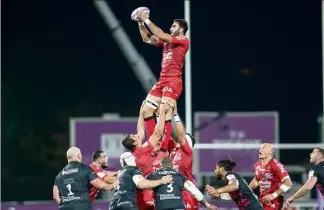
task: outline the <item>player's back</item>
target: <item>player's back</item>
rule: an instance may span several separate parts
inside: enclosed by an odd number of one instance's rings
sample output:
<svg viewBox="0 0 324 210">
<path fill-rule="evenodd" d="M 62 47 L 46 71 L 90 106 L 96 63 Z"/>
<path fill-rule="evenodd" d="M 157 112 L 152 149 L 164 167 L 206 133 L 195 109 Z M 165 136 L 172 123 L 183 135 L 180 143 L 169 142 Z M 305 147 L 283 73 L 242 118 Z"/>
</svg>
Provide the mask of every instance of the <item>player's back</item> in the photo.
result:
<svg viewBox="0 0 324 210">
<path fill-rule="evenodd" d="M 55 180 L 55 184 L 58 188 L 61 201 L 60 205 L 60 209 L 72 210 L 75 209 L 86 210 L 91 208 L 89 193 L 91 185 L 89 178 L 89 174 L 94 173 L 92 169 L 87 165 L 82 163 L 76 162 L 71 162 L 67 164 L 57 176 Z"/>
<path fill-rule="evenodd" d="M 137 188 L 133 180 L 133 176 L 136 175 L 141 174 L 141 173 L 137 167 L 133 166 L 128 166 L 123 168 L 120 172 L 117 177 L 119 182 L 118 186 L 115 188 L 114 193 L 112 200 L 112 202 L 116 202 L 125 198 L 130 201 L 136 203 L 136 190 Z"/>
<path fill-rule="evenodd" d="M 148 176 L 147 179 L 152 180 L 157 180 L 162 178 L 163 176 L 168 175 L 172 175 L 173 180 L 172 183 L 168 184 L 164 184 L 159 186 L 155 188 L 154 189 L 155 194 L 156 210 L 169 210 L 173 209 L 184 210 L 185 208 L 182 195 L 182 189 L 184 188 L 184 184 L 187 179 L 181 174 L 171 168 L 162 168 L 158 170 L 155 173 Z"/>
<path fill-rule="evenodd" d="M 238 186 L 239 186 L 238 190 L 233 192 L 229 193 L 232 199 L 237 205 L 239 209 L 243 209 L 248 210 L 246 209 L 253 210 L 258 210 L 263 209 L 262 206 L 257 197 L 251 189 L 243 177 L 235 173 L 231 172 L 230 172 L 226 174 L 226 178 L 228 181 L 234 178 L 238 181 Z"/>
</svg>

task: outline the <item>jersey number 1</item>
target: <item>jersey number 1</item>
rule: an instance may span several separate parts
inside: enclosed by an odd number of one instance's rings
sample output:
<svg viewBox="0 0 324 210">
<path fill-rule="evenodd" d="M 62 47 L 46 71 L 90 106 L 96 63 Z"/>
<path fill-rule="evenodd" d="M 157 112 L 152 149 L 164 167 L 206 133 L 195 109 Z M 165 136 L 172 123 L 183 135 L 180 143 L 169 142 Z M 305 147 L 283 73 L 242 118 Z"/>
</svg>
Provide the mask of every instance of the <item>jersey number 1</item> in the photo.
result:
<svg viewBox="0 0 324 210">
<path fill-rule="evenodd" d="M 71 184 L 68 184 L 67 186 L 68 192 L 69 190 L 68 196 L 71 196 L 75 194 L 71 191 Z"/>
</svg>

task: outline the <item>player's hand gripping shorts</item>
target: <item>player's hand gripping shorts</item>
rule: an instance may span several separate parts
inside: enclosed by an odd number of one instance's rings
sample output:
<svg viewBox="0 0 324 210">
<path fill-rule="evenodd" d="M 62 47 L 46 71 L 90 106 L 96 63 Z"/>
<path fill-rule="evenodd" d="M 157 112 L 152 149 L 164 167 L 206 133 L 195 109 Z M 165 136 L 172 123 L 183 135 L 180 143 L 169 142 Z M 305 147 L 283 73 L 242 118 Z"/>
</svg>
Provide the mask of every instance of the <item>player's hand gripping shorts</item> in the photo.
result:
<svg viewBox="0 0 324 210">
<path fill-rule="evenodd" d="M 199 208 L 199 203 L 192 194 L 191 195 L 188 191 L 184 190 L 183 189 L 182 194 L 185 205 L 185 209 L 188 210 L 198 210 Z"/>
<path fill-rule="evenodd" d="M 182 79 L 180 78 L 172 78 L 172 80 L 170 79 L 166 80 L 160 79 L 153 87 L 149 93 L 151 95 L 162 98 L 163 97 L 169 97 L 175 100 L 177 100 L 180 96 L 182 92 Z"/>
<path fill-rule="evenodd" d="M 283 196 L 279 196 L 273 200 L 269 203 L 267 203 L 261 202 L 264 209 L 265 210 L 278 210 L 282 209 L 282 208 L 284 204 L 284 200 Z M 259 200 L 262 201 L 262 198 Z"/>
<path fill-rule="evenodd" d="M 141 210 L 155 210 L 155 205 L 154 194 L 153 190 L 143 190 L 137 194 L 137 199 L 138 209 Z"/>
</svg>

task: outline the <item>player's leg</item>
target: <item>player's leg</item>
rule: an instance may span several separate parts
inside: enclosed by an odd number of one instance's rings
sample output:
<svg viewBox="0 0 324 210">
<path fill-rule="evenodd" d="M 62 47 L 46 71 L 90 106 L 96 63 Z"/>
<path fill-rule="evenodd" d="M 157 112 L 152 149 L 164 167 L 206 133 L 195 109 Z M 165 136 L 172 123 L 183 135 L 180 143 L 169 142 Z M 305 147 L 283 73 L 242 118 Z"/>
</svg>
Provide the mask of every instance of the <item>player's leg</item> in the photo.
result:
<svg viewBox="0 0 324 210">
<path fill-rule="evenodd" d="M 154 114 L 158 108 L 161 102 L 162 92 L 162 88 L 158 82 L 151 90 L 146 98 L 145 103 L 142 109 L 144 109 L 142 111 L 144 119 L 146 130 L 146 139 L 149 139 L 152 134 L 153 134 L 156 123 L 155 115 Z"/>
<path fill-rule="evenodd" d="M 149 190 L 144 190 L 143 193 L 143 210 L 155 210 L 155 205 L 154 194 L 153 190 L 147 189 Z"/>
<path fill-rule="evenodd" d="M 182 193 L 185 206 L 185 209 L 188 210 L 198 210 L 199 208 L 198 202 L 194 197 L 194 196 L 187 191 L 185 190 L 184 189 Z"/>
<path fill-rule="evenodd" d="M 171 139 L 172 130 L 172 126 L 171 117 L 172 112 L 171 109 L 169 113 L 167 113 L 166 117 L 164 133 L 162 140 L 161 147 L 162 152 L 163 151 L 167 151 L 169 148 L 169 143 Z M 170 97 L 168 93 L 165 94 L 165 91 L 163 92 L 162 101 L 167 101 L 174 105 L 176 105 L 176 100 L 174 97 Z"/>
</svg>

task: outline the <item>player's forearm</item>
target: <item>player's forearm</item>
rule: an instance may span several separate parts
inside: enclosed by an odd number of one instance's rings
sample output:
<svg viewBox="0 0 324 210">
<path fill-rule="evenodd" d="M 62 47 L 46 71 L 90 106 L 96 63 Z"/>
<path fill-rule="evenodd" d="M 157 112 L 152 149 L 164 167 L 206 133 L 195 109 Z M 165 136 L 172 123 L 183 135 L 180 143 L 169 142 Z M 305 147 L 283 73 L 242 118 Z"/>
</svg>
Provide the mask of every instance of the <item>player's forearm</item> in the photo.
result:
<svg viewBox="0 0 324 210">
<path fill-rule="evenodd" d="M 298 198 L 303 196 L 307 194 L 311 189 L 309 189 L 304 186 L 302 187 L 292 196 L 294 199 L 298 199 Z"/>
<path fill-rule="evenodd" d="M 160 38 L 164 33 L 162 30 L 153 23 L 150 21 L 146 21 L 147 25 L 152 33 L 158 38 Z"/>
<path fill-rule="evenodd" d="M 61 205 L 60 204 L 61 199 L 58 197 L 54 197 L 55 202 L 57 205 Z"/>
<path fill-rule="evenodd" d="M 289 190 L 292 185 L 292 183 L 290 179 L 291 178 L 287 178 L 283 180 L 283 182 L 278 190 L 276 190 L 273 194 L 274 197 L 278 197 L 278 196 L 283 194 Z"/>
<path fill-rule="evenodd" d="M 143 180 L 137 184 L 137 187 L 140 189 L 151 189 L 156 187 L 162 184 L 162 181 L 160 180 Z"/>
<path fill-rule="evenodd" d="M 117 179 L 117 177 L 113 176 L 106 176 L 104 179 L 104 181 L 108 184 L 113 184 Z"/>
<path fill-rule="evenodd" d="M 238 188 L 239 187 L 235 184 L 229 184 L 221 188 L 217 189 L 217 193 L 219 194 L 224 193 L 229 193 L 237 190 Z"/>
<path fill-rule="evenodd" d="M 207 201 L 206 198 L 203 198 L 200 202 L 201 204 L 208 208 L 210 205 Z"/>
<path fill-rule="evenodd" d="M 249 187 L 253 190 L 257 188 L 259 184 L 259 183 L 255 178 L 250 182 Z"/>
<path fill-rule="evenodd" d="M 149 40 L 149 32 L 146 28 L 143 22 L 139 22 L 138 25 L 139 23 L 139 28 L 142 39 L 144 42 L 148 42 Z"/>
<path fill-rule="evenodd" d="M 160 111 L 159 118 L 157 123 L 155 127 L 154 133 L 157 137 L 159 141 L 162 136 L 163 136 L 165 124 L 166 117 L 166 113 L 164 111 Z"/>
<path fill-rule="evenodd" d="M 142 112 L 140 109 L 139 120 L 138 118 L 137 129 L 137 133 L 140 138 L 141 139 L 143 140 L 145 136 L 145 128 L 144 117 Z"/>
</svg>

